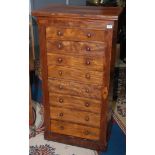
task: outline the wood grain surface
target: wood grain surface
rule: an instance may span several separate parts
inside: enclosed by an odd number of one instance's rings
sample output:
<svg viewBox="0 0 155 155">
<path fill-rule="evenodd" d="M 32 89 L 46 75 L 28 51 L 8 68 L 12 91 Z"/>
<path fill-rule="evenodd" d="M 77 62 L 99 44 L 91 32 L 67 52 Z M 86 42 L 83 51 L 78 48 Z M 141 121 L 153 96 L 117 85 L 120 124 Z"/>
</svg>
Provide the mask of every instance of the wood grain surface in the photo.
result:
<svg viewBox="0 0 155 155">
<path fill-rule="evenodd" d="M 102 57 L 94 57 L 90 55 L 88 56 L 72 56 L 56 54 L 47 53 L 47 65 L 52 65 L 56 66 L 57 65 L 70 67 L 78 69 L 85 68 L 85 70 L 89 69 L 90 71 L 90 69 L 96 71 L 103 71 L 103 68 L 105 64 L 105 59 Z"/>
<path fill-rule="evenodd" d="M 88 139 L 97 140 L 99 139 L 99 135 L 100 131 L 98 128 L 96 128 L 85 126 L 80 125 L 72 123 L 65 122 L 61 121 L 51 120 L 51 131 L 57 133 L 68 135 L 69 135 L 82 138 Z"/>
<path fill-rule="evenodd" d="M 72 28 L 89 29 L 102 30 L 106 30 L 107 26 L 107 24 L 109 24 L 113 25 L 113 21 L 105 20 L 106 21 L 96 20 L 94 23 L 94 20 L 89 19 L 89 20 L 87 19 L 83 20 L 66 18 L 52 17 L 54 18 L 47 19 L 43 17 L 43 18 L 41 17 L 39 21 L 39 24 L 49 26 L 59 27 L 66 28 Z"/>
<path fill-rule="evenodd" d="M 99 100 L 103 99 L 102 98 L 101 92 L 102 86 L 96 85 L 88 85 L 75 82 L 71 81 L 52 79 L 49 79 L 48 82 L 48 86 L 49 92 L 56 93 L 64 94 L 68 95 L 68 94 L 72 96 L 72 95 L 75 96 L 82 97 L 91 98 Z"/>
<path fill-rule="evenodd" d="M 48 66 L 48 77 L 50 78 L 57 79 L 61 79 L 74 81 L 81 82 L 85 84 L 93 84 L 102 85 L 104 77 L 103 78 L 104 74 L 103 72 L 102 72 L 87 70 L 83 68 L 79 69 L 67 67 L 59 66 L 55 66 L 51 65 L 53 66 Z"/>
<path fill-rule="evenodd" d="M 75 109 L 79 110 L 84 111 L 100 114 L 101 110 L 101 104 L 105 104 L 101 102 L 101 101 L 93 99 L 86 98 L 82 97 L 78 97 L 69 95 L 65 95 L 56 93 L 49 93 L 49 102 L 51 106 L 55 106 L 59 107 Z"/>
<path fill-rule="evenodd" d="M 106 45 L 106 43 L 102 42 L 90 42 L 84 41 L 86 42 L 82 41 L 84 42 L 78 41 L 64 41 L 51 39 L 47 39 L 46 45 L 47 49 L 47 52 L 50 53 L 59 54 L 70 55 L 74 56 L 72 55 L 85 55 L 98 56 L 105 57 Z"/>
<path fill-rule="evenodd" d="M 98 127 L 99 129 L 100 125 L 100 114 L 96 114 L 88 112 L 80 111 L 76 109 L 70 108 L 71 109 L 67 109 L 63 107 L 59 107 L 51 106 L 50 109 L 50 115 L 51 119 L 61 120 L 65 121 L 69 121 L 69 122 L 82 124 L 87 126 Z"/>
<path fill-rule="evenodd" d="M 69 17 L 73 19 L 82 19 L 80 20 L 87 19 L 100 20 L 104 21 L 105 20 L 118 20 L 118 18 L 121 12 L 122 12 L 122 8 L 120 7 L 105 7 L 87 6 L 68 6 L 60 4 L 55 4 L 49 5 L 48 3 L 48 5 L 44 7 L 33 11 L 32 14 L 34 16 L 40 17 L 44 17 L 49 18 L 47 17 L 54 18 L 52 17 L 63 18 L 69 18 Z"/>
<path fill-rule="evenodd" d="M 83 29 L 73 28 L 75 29 L 58 27 L 48 26 L 50 27 L 46 27 L 46 38 L 51 38 L 59 40 L 64 40 L 81 41 L 96 41 L 105 42 L 106 38 L 106 35 L 107 31 L 96 30 L 92 29 Z"/>
</svg>

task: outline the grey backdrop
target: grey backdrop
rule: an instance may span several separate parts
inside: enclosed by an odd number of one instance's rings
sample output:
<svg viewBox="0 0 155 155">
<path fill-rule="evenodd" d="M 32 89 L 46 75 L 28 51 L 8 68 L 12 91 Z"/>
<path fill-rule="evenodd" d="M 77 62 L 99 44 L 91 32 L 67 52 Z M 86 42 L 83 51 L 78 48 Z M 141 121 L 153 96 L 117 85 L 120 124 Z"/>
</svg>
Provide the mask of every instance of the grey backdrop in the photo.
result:
<svg viewBox="0 0 155 155">
<path fill-rule="evenodd" d="M 66 0 L 30 0 L 31 2 L 31 8 L 32 10 L 35 9 L 42 7 L 51 3 L 58 3 L 65 4 L 66 2 Z M 86 0 L 69 0 L 69 5 L 86 5 Z"/>
</svg>

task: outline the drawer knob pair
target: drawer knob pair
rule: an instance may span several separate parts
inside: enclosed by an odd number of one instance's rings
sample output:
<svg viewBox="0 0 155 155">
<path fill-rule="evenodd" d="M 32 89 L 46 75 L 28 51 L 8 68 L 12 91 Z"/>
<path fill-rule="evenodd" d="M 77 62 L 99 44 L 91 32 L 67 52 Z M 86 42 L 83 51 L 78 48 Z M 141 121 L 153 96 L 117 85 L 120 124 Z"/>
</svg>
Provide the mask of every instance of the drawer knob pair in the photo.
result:
<svg viewBox="0 0 155 155">
<path fill-rule="evenodd" d="M 60 36 L 64 35 L 63 34 L 63 32 L 59 31 L 57 31 L 57 35 Z"/>
<path fill-rule="evenodd" d="M 86 73 L 85 77 L 88 79 L 90 79 L 90 74 L 88 73 Z"/>
</svg>

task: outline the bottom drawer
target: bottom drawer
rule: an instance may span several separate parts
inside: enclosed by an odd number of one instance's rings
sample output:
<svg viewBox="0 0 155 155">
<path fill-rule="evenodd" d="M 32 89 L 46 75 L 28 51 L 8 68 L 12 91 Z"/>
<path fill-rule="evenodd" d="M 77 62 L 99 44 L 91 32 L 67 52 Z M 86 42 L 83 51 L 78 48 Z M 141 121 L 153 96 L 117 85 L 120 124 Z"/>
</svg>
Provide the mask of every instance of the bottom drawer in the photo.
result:
<svg viewBox="0 0 155 155">
<path fill-rule="evenodd" d="M 72 123 L 65 122 L 61 121 L 51 120 L 51 131 L 56 133 L 72 136 L 88 139 L 93 140 L 99 140 L 99 134 L 100 136 L 99 128 L 94 128 L 80 125 Z"/>
</svg>

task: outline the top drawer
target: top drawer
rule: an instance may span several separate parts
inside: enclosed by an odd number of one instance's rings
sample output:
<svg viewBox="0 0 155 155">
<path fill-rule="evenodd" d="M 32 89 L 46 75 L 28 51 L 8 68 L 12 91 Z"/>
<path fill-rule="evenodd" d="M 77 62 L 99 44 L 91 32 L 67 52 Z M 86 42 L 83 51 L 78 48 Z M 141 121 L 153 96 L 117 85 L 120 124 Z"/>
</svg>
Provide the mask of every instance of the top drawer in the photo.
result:
<svg viewBox="0 0 155 155">
<path fill-rule="evenodd" d="M 103 30 L 84 29 L 72 28 L 64 28 L 48 26 L 47 28 L 46 26 L 46 38 L 49 39 L 47 38 L 52 38 L 58 40 L 65 40 L 82 41 L 97 41 L 104 42 L 106 41 L 107 31 Z"/>
<path fill-rule="evenodd" d="M 105 30 L 107 29 L 107 25 L 112 25 L 113 28 L 113 21 L 109 21 L 101 20 L 103 21 L 97 20 L 82 20 L 65 18 L 61 18 L 55 17 L 57 18 L 51 17 L 53 18 L 44 19 L 46 18 L 40 18 L 38 22 L 43 25 L 57 27 L 75 28 L 81 28 L 79 29 L 83 28 L 100 30 Z"/>
</svg>

